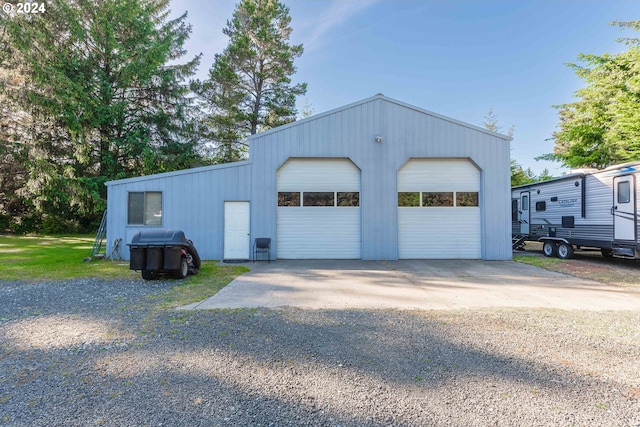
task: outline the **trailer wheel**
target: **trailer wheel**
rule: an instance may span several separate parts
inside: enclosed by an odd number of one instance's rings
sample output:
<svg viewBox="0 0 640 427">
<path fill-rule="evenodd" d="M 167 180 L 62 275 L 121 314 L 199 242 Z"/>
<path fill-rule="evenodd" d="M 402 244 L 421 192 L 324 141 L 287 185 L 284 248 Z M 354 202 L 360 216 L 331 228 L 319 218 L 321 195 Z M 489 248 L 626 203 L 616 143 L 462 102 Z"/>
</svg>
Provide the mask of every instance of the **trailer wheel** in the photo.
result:
<svg viewBox="0 0 640 427">
<path fill-rule="evenodd" d="M 567 243 L 562 242 L 558 245 L 557 250 L 557 256 L 562 259 L 568 259 L 573 258 L 574 252 L 573 247 L 572 245 Z"/>
<path fill-rule="evenodd" d="M 611 258 L 613 257 L 613 253 L 612 249 L 606 248 L 602 248 L 601 251 L 603 257 L 606 258 Z"/>
<path fill-rule="evenodd" d="M 543 244 L 543 254 L 547 257 L 553 257 L 557 254 L 557 249 L 555 243 L 549 241 L 545 241 Z"/>
<path fill-rule="evenodd" d="M 177 279 L 184 279 L 188 274 L 189 270 L 188 263 L 185 257 L 181 257 L 180 263 L 180 267 L 179 269 L 174 271 L 173 273 L 173 277 Z"/>
<path fill-rule="evenodd" d="M 153 270 L 142 270 L 142 278 L 145 280 L 156 280 L 158 277 L 157 271 Z"/>
</svg>

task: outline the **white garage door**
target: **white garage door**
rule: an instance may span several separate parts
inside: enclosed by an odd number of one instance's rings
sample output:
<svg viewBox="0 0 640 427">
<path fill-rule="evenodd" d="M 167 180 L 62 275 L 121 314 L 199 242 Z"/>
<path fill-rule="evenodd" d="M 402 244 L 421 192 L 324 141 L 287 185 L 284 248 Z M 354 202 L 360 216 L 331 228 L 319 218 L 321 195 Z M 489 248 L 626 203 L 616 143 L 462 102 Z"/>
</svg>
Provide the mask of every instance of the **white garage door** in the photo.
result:
<svg viewBox="0 0 640 427">
<path fill-rule="evenodd" d="M 277 212 L 277 257 L 283 259 L 361 259 L 361 219 L 359 198 L 360 194 L 360 171 L 349 159 L 290 159 L 278 170 L 277 177 L 278 205 Z"/>
<path fill-rule="evenodd" d="M 411 159 L 398 171 L 398 231 L 399 259 L 477 259 L 481 257 L 481 220 L 479 204 L 480 172 L 468 159 Z"/>
</svg>

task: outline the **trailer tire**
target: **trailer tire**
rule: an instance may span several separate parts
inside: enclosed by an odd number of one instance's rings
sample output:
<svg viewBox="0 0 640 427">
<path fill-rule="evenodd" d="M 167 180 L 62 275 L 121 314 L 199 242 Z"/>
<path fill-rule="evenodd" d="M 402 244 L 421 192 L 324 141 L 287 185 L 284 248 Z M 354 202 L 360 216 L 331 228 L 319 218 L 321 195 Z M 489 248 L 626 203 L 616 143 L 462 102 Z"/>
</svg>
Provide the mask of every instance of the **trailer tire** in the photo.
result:
<svg viewBox="0 0 640 427">
<path fill-rule="evenodd" d="M 562 242 L 558 244 L 557 249 L 557 254 L 558 258 L 563 259 L 569 259 L 573 258 L 574 254 L 574 250 L 572 245 L 567 243 Z"/>
<path fill-rule="evenodd" d="M 555 243 L 550 241 L 545 241 L 543 244 L 543 254 L 547 257 L 552 257 L 556 256 L 557 252 L 557 248 Z"/>
<path fill-rule="evenodd" d="M 189 268 L 188 263 L 185 257 L 181 257 L 180 262 L 180 267 L 178 270 L 174 270 L 173 275 L 174 278 L 179 279 L 183 279 L 187 276 L 189 272 Z"/>
<path fill-rule="evenodd" d="M 603 257 L 606 258 L 613 258 L 613 253 L 612 249 L 606 248 L 601 248 L 601 252 Z"/>
<path fill-rule="evenodd" d="M 145 280 L 156 280 L 158 277 L 157 271 L 153 270 L 142 270 L 142 278 Z"/>
</svg>

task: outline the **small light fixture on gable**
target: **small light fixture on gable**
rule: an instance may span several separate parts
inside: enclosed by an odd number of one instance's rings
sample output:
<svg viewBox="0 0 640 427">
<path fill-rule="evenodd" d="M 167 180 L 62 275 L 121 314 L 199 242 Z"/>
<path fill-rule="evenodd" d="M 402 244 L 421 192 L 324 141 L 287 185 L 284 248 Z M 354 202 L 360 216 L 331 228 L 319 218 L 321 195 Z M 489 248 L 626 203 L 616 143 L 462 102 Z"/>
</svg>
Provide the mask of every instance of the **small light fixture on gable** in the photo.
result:
<svg viewBox="0 0 640 427">
<path fill-rule="evenodd" d="M 377 135 L 376 137 L 375 135 L 375 142 L 377 143 L 381 143 L 383 139 L 381 135 Z"/>
</svg>

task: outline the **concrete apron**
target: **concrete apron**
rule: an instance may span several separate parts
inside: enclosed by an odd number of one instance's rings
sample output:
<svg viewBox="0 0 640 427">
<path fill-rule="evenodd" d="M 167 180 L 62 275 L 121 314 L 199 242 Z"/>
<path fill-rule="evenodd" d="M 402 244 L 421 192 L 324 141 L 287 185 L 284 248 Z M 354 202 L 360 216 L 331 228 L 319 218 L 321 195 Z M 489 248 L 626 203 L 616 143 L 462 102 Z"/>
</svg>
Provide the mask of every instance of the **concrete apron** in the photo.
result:
<svg viewBox="0 0 640 427">
<path fill-rule="evenodd" d="M 640 292 L 549 271 L 536 267 L 509 261 L 442 260 L 377 261 L 308 260 L 281 260 L 270 263 L 245 264 L 252 270 L 237 278 L 215 295 L 201 302 L 180 307 L 184 309 L 265 308 L 292 307 L 316 309 L 414 309 L 429 310 L 501 307 L 551 308 L 569 310 L 640 310 Z"/>
</svg>

